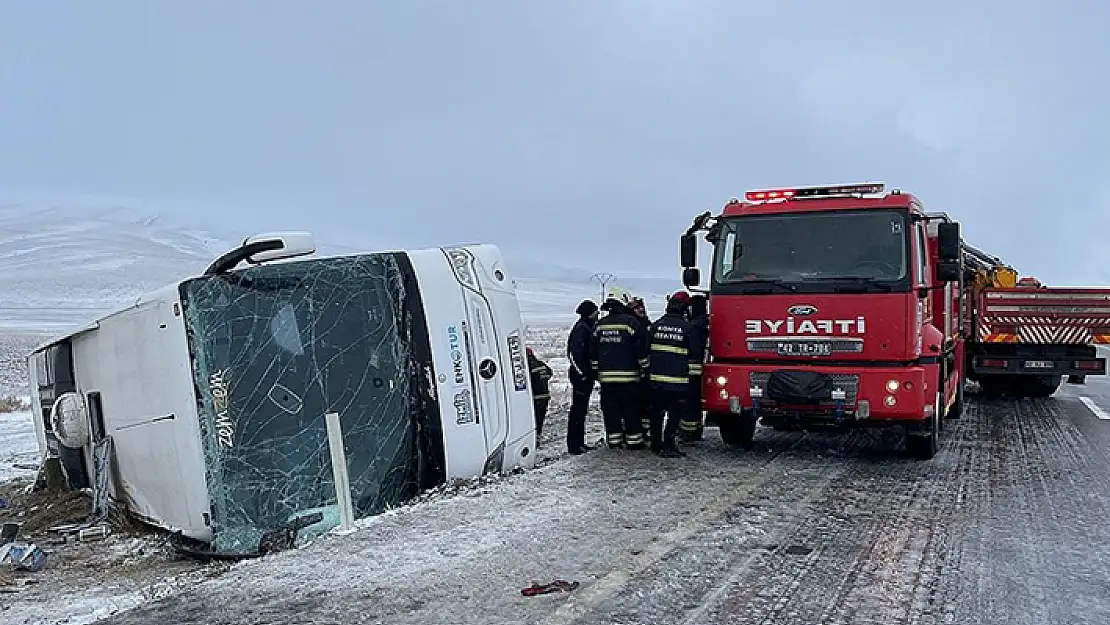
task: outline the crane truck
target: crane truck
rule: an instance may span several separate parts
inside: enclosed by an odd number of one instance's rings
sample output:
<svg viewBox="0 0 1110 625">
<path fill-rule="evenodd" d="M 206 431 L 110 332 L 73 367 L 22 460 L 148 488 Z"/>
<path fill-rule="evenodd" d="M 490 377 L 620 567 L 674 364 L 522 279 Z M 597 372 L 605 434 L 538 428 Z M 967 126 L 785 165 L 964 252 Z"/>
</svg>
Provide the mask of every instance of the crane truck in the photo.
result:
<svg viewBox="0 0 1110 625">
<path fill-rule="evenodd" d="M 943 213 L 927 213 L 920 199 L 896 189 L 886 194 L 883 182 L 756 190 L 729 201 L 720 214 L 701 213 L 681 239 L 680 258 L 685 286 L 701 291 L 697 236 L 702 233 L 714 250 L 708 290 L 710 313 L 709 353 L 703 376 L 702 407 L 727 444 L 750 448 L 757 423 L 781 429 L 864 426 L 901 426 L 906 432 L 906 452 L 926 460 L 936 455 L 943 421 L 958 418 L 963 409 L 965 380 L 974 378 L 986 387 L 1035 397 L 1052 393 L 1062 377 L 1105 374 L 1105 364 L 1091 344 L 1110 339 L 1110 289 L 1048 289 L 1029 279 L 1017 280 L 1013 268 L 961 240 L 959 224 Z"/>
<path fill-rule="evenodd" d="M 1017 270 L 998 258 L 964 242 L 963 247 L 970 304 L 972 330 L 968 339 L 968 378 L 978 383 L 985 394 L 995 396 L 1004 394 L 1019 398 L 1048 397 L 1057 391 L 1065 374 L 1071 383 L 1083 383 L 1087 375 L 1105 375 L 1105 361 L 1097 356 L 1097 345 L 1110 343 L 1110 289 L 1047 288 L 1033 276 L 1019 277 Z"/>
</svg>

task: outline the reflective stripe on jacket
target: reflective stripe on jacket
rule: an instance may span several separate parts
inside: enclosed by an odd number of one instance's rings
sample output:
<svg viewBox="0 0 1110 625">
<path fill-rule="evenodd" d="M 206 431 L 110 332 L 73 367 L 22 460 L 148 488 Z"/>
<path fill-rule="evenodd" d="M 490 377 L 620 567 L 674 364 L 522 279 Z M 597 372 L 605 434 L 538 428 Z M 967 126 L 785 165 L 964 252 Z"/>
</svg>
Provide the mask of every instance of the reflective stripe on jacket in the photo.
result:
<svg viewBox="0 0 1110 625">
<path fill-rule="evenodd" d="M 599 321 L 594 331 L 592 345 L 592 359 L 597 371 L 598 381 L 603 384 L 626 383 L 639 383 L 648 364 L 646 332 L 641 329 L 640 323 L 628 312 L 621 310 L 615 310 Z"/>
<path fill-rule="evenodd" d="M 693 342 L 693 334 L 690 330 L 690 324 L 677 312 L 668 312 L 650 326 L 650 362 L 648 379 L 656 388 L 671 388 L 685 391 L 688 387 L 691 376 L 700 374 L 700 364 L 701 351 L 696 348 Z"/>
</svg>

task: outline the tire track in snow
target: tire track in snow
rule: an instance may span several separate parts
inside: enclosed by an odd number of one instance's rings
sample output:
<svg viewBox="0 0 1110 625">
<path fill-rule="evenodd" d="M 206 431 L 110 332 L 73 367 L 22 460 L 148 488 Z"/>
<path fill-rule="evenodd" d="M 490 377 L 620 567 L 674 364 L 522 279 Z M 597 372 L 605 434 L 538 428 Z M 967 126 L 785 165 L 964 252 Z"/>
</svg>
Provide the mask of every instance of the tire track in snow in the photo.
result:
<svg viewBox="0 0 1110 625">
<path fill-rule="evenodd" d="M 1107 449 L 1096 438 L 1084 433 L 1075 423 L 1099 427 L 1081 404 L 1052 399 L 986 404 L 984 422 L 990 429 L 993 457 L 978 520 L 964 539 L 965 564 L 950 583 L 961 587 L 960 599 L 953 608 L 953 622 L 973 622 L 1019 624 L 1073 624 L 1110 622 L 1110 585 L 1105 581 L 1110 570 L 1110 558 L 1100 546 L 1110 542 L 1110 533 L 1104 521 L 1110 514 L 1107 498 Z"/>
<path fill-rule="evenodd" d="M 901 460 L 895 456 L 897 440 L 881 446 L 865 435 L 812 440 L 780 458 L 781 472 L 763 480 L 731 514 L 731 523 L 691 537 L 683 547 L 642 575 L 609 605 L 599 607 L 580 622 L 601 623 L 759 623 L 772 624 L 933 622 L 933 612 L 944 607 L 951 589 L 939 588 L 939 582 L 954 563 L 951 554 L 955 549 L 951 523 L 966 512 L 967 493 L 978 488 L 985 456 L 973 443 L 978 430 L 974 412 L 949 426 L 942 453 L 931 462 Z M 749 532 L 741 521 L 754 518 L 765 534 L 762 546 L 737 534 Z M 820 457 L 820 444 L 847 439 L 833 458 Z"/>
<path fill-rule="evenodd" d="M 831 484 L 809 513 L 806 531 L 797 535 L 795 541 L 814 549 L 805 559 L 780 558 L 770 561 L 766 572 L 753 572 L 748 582 L 754 589 L 766 586 L 782 588 L 770 609 L 761 609 L 751 594 L 737 593 L 715 611 L 713 620 L 729 623 L 736 614 L 745 612 L 752 618 L 743 622 L 774 623 L 904 623 L 931 588 L 922 579 L 922 564 L 940 534 L 932 521 L 944 514 L 938 509 L 938 496 L 945 492 L 942 485 L 962 469 L 947 453 L 953 441 L 946 440 L 945 451 L 929 463 L 891 460 L 881 465 L 859 461 Z M 789 578 L 789 585 L 777 580 Z"/>
<path fill-rule="evenodd" d="M 561 605 L 548 617 L 535 621 L 536 625 L 568 625 L 577 622 L 592 610 L 624 589 L 633 579 L 665 559 L 690 538 L 709 528 L 713 521 L 721 518 L 760 486 L 758 482 L 738 489 L 729 495 L 719 498 L 716 503 L 694 517 L 682 523 L 653 542 L 635 559 L 630 567 L 615 570 L 571 597 Z M 764 470 L 775 463 L 804 438 L 804 434 L 795 434 L 787 438 L 784 447 L 775 449 L 753 469 Z"/>
</svg>

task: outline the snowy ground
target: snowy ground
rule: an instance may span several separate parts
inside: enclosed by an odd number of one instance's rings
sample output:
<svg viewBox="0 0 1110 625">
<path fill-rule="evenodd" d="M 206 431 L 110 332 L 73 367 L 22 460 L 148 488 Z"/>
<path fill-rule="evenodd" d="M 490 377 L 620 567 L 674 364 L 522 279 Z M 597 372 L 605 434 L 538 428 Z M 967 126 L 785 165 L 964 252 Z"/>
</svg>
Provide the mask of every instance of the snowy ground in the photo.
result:
<svg viewBox="0 0 1110 625">
<path fill-rule="evenodd" d="M 684 459 L 664 460 L 645 453 L 598 450 L 581 457 L 551 459 L 531 472 L 447 487 L 395 512 L 362 522 L 353 535 L 326 537 L 302 549 L 239 564 L 221 576 L 104 620 L 105 624 L 397 623 L 402 624 L 614 623 L 641 624 L 755 623 L 780 625 L 839 624 L 1104 624 L 1110 621 L 1109 560 L 1102 546 L 1110 540 L 1107 453 L 1110 429 L 1066 388 L 1058 400 L 985 403 L 973 399 L 964 418 L 947 426 L 940 455 L 929 463 L 900 458 L 897 437 L 861 433 L 845 436 L 774 432 L 761 427 L 756 450 L 746 453 L 724 447 L 712 433 Z M 51 581 L 45 576 L 40 588 L 19 594 L 4 622 L 22 623 L 74 609 L 72 602 L 45 606 Z M 521 597 L 522 587 L 559 578 L 582 584 L 574 593 Z"/>
<path fill-rule="evenodd" d="M 937 459 L 924 463 L 901 458 L 898 435 L 858 433 L 846 436 L 758 430 L 756 451 L 745 453 L 723 446 L 713 431 L 683 459 L 664 460 L 646 453 L 596 450 L 578 458 L 563 454 L 567 384 L 560 375 L 538 469 L 518 474 L 445 486 L 396 511 L 362 522 L 354 535 L 326 537 L 304 548 L 228 567 L 202 565 L 172 556 L 154 536 L 112 536 L 105 542 L 54 546 L 47 571 L 0 580 L 0 611 L 4 623 L 89 623 L 103 616 L 105 624 L 397 623 L 402 624 L 739 623 L 782 624 L 1104 624 L 1110 621 L 1110 558 L 1100 546 L 1109 543 L 1110 425 L 1087 402 L 1110 411 L 1110 381 L 1094 379 L 1085 386 L 1065 386 L 1053 400 L 987 403 L 971 397 L 965 418 L 948 424 Z M 534 329 L 529 340 L 561 375 L 566 364 L 557 357 L 565 329 Z M 521 588 L 557 579 L 580 582 L 575 592 L 526 598 Z M 596 410 L 591 417 L 591 440 L 601 436 Z"/>
<path fill-rule="evenodd" d="M 9 413 L 0 413 L 0 482 L 21 478 L 33 477 L 35 470 L 21 467 L 33 466 L 37 464 L 37 442 L 29 412 L 13 412 Z"/>
</svg>

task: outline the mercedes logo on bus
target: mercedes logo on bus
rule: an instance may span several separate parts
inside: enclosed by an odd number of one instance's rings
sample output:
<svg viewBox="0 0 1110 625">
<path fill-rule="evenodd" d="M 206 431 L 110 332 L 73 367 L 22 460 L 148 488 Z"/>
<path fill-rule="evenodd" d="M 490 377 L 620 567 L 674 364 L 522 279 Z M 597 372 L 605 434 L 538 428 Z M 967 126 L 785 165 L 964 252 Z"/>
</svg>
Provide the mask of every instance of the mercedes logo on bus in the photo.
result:
<svg viewBox="0 0 1110 625">
<path fill-rule="evenodd" d="M 816 307 L 811 305 L 792 305 L 787 310 L 787 314 L 794 316 L 808 316 L 816 314 L 818 312 Z"/>
<path fill-rule="evenodd" d="M 493 378 L 497 371 L 497 365 L 492 359 L 485 359 L 480 363 L 478 371 L 481 377 L 486 380 Z"/>
</svg>

